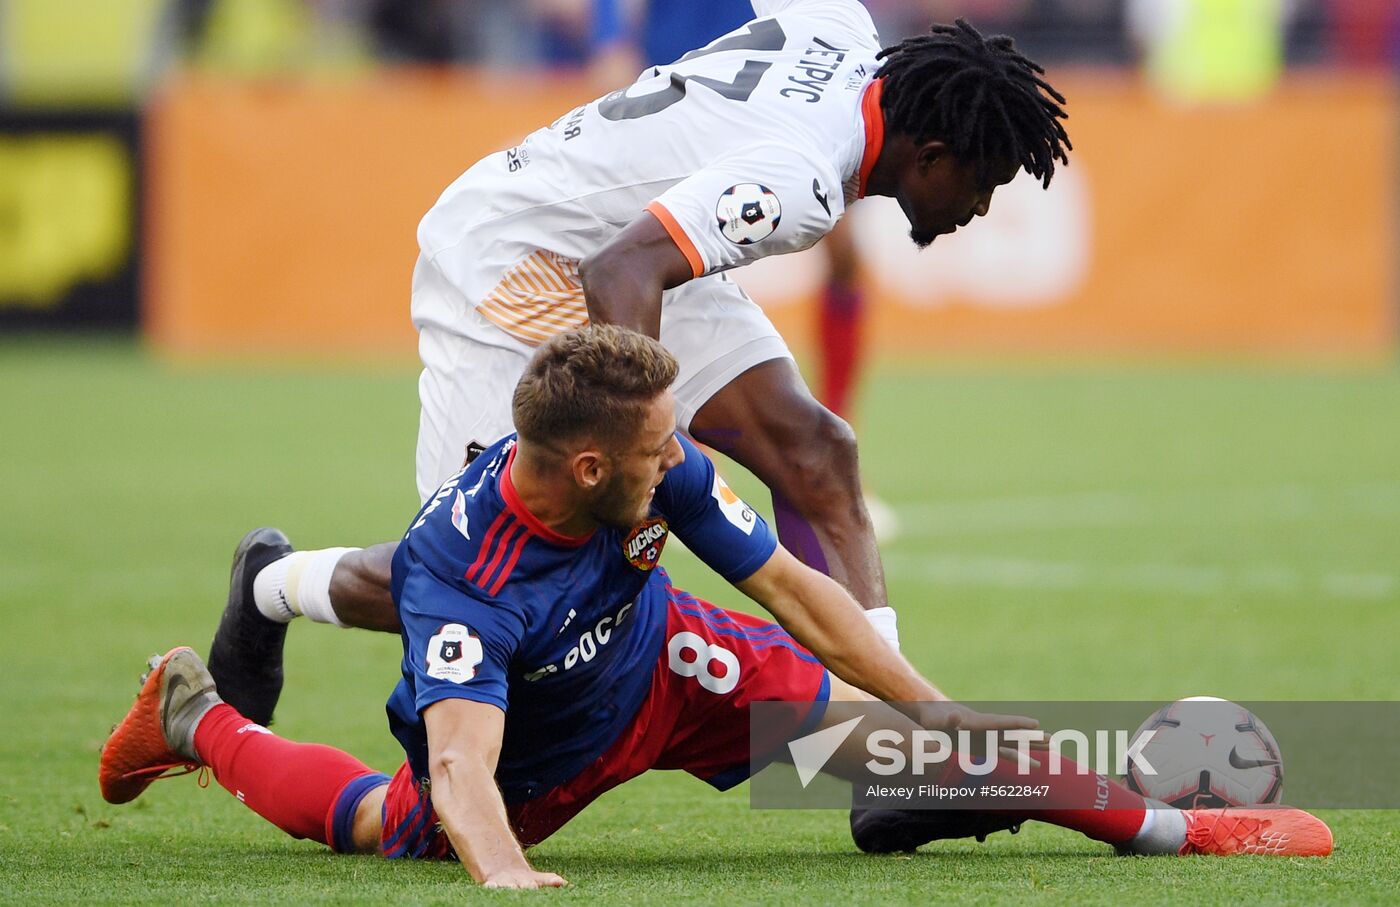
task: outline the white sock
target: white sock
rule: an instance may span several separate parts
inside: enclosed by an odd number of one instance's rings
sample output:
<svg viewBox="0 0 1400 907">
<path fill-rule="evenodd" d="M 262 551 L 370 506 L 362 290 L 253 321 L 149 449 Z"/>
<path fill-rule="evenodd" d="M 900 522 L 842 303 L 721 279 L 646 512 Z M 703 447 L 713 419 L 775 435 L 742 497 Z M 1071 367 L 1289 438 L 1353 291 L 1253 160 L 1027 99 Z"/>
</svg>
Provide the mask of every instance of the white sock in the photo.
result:
<svg viewBox="0 0 1400 907">
<path fill-rule="evenodd" d="M 336 615 L 330 599 L 330 584 L 335 565 L 347 554 L 361 549 L 341 547 L 310 551 L 296 551 L 266 566 L 254 579 L 254 600 L 261 614 L 274 621 L 285 623 L 302 614 L 311 620 L 343 627 L 347 626 Z"/>
<path fill-rule="evenodd" d="M 1141 855 L 1175 855 L 1186 842 L 1186 817 L 1183 811 L 1168 807 L 1157 801 L 1149 800 L 1142 827 L 1128 843 L 1126 849 L 1129 853 Z"/>
<path fill-rule="evenodd" d="M 256 606 L 261 614 L 270 620 L 281 623 L 288 623 L 298 614 L 291 608 L 286 589 L 286 583 L 290 564 L 303 562 L 310 552 L 298 551 L 285 556 L 263 568 L 254 579 L 253 592 Z"/>
<path fill-rule="evenodd" d="M 869 609 L 864 612 L 866 617 L 875 629 L 896 651 L 900 650 L 897 627 L 897 615 L 893 608 L 887 606 L 882 608 Z"/>
</svg>

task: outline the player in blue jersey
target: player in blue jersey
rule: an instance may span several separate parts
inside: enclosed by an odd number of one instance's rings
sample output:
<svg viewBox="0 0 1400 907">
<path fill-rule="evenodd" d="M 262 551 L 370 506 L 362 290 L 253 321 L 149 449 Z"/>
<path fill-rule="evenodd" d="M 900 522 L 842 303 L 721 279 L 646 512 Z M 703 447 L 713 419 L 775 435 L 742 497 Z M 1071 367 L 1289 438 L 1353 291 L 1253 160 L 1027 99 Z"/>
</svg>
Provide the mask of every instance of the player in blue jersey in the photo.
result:
<svg viewBox="0 0 1400 907">
<path fill-rule="evenodd" d="M 403 640 L 402 678 L 388 701 L 390 727 L 408 757 L 392 779 L 336 748 L 283 740 L 220 700 L 210 673 L 188 647 L 155 659 L 137 702 L 104 746 L 99 775 L 104 798 L 119 803 L 133 799 L 168 768 L 206 766 L 239 800 L 294 836 L 316 839 L 341 852 L 377 852 L 389 857 L 458 857 L 476 880 L 490 886 L 530 888 L 565 884 L 559 875 L 535 870 L 523 854 L 607 790 L 652 768 L 685 770 L 724 790 L 750 772 L 749 703 L 776 700 L 813 704 L 791 712 L 791 727 L 771 727 L 775 744 L 827 723 L 826 700 L 924 702 L 909 716 L 925 728 L 1033 728 L 1030 719 L 982 714 L 938 700 L 937 690 L 882 640 L 844 588 L 783 550 L 764 521 L 727 488 L 706 456 L 677 433 L 673 383 L 677 361 L 655 341 L 626 329 L 600 326 L 551 338 L 533 357 L 512 398 L 518 433 L 490 447 L 445 483 L 422 508 L 395 552 L 392 584 Z M 1272 811 L 1271 819 L 1149 810 L 1141 797 L 1102 779 L 1072 776 L 1047 781 L 1098 787 L 1107 808 L 1060 810 L 1038 816 L 1135 852 L 1159 852 L 1260 838 L 1274 847 L 1283 821 L 1293 848 L 1331 849 L 1326 826 L 1300 811 Z M 728 581 L 775 614 L 780 626 L 718 608 L 674 588 L 657 560 L 672 531 Z M 883 822 L 917 827 L 906 839 L 919 844 L 918 818 L 878 810 Z M 755 740 L 756 762 L 771 755 Z"/>
</svg>

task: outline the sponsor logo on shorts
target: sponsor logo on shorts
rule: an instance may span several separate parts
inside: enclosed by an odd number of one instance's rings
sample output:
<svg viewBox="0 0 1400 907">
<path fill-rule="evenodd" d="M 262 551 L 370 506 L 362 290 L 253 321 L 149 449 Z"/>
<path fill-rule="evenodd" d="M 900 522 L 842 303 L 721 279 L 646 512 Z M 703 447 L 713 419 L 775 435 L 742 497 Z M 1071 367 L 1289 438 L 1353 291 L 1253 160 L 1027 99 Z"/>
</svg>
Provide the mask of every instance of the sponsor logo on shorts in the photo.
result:
<svg viewBox="0 0 1400 907">
<path fill-rule="evenodd" d="M 649 571 L 656 566 L 669 533 L 668 524 L 664 518 L 651 518 L 638 525 L 625 539 L 622 546 L 624 555 L 632 566 L 643 571 Z"/>
</svg>

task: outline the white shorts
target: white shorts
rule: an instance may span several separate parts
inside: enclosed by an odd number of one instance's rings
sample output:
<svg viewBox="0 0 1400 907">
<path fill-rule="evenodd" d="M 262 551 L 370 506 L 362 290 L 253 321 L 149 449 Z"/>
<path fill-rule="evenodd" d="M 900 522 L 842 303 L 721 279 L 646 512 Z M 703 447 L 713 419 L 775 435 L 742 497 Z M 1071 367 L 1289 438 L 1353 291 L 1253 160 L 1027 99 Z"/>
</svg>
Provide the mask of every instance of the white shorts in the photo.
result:
<svg viewBox="0 0 1400 907">
<path fill-rule="evenodd" d="M 424 367 L 419 382 L 421 410 L 416 459 L 416 481 L 421 500 L 426 501 L 448 477 L 462 467 L 469 443 L 490 444 L 512 431 L 511 402 L 514 389 L 534 350 L 488 321 L 433 268 L 420 260 L 414 274 L 414 310 L 441 311 L 446 300 L 464 314 L 456 331 L 437 323 L 419 323 L 419 351 Z M 699 408 L 738 375 L 763 362 L 792 356 L 785 343 L 760 307 L 722 273 L 692 280 L 663 294 L 660 340 L 679 362 L 679 373 L 674 387 L 679 428 L 686 431 Z M 425 294 L 447 294 L 456 300 L 422 298 Z"/>
</svg>

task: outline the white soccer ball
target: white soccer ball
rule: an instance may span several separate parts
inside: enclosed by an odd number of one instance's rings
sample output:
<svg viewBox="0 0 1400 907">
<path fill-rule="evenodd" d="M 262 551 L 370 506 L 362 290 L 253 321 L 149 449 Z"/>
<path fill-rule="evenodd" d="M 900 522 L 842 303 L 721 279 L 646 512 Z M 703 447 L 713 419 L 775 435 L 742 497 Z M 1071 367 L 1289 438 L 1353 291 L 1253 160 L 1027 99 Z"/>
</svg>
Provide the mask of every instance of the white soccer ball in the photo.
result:
<svg viewBox="0 0 1400 907">
<path fill-rule="evenodd" d="M 722 234 L 731 242 L 742 245 L 755 243 L 771 235 L 777 228 L 781 218 L 781 205 L 776 195 L 766 187 L 756 183 L 741 183 L 731 187 L 722 193 L 716 205 L 716 218 Z"/>
<path fill-rule="evenodd" d="M 1210 697 L 1189 697 L 1158 710 L 1140 726 L 1134 738 L 1152 730 L 1154 735 L 1141 750 L 1143 758 L 1156 770 L 1151 775 L 1134 761 L 1129 762 L 1126 782 L 1137 793 L 1183 809 L 1272 804 L 1280 802 L 1284 769 L 1278 743 L 1263 722 L 1247 709 L 1231 701 Z"/>
</svg>

